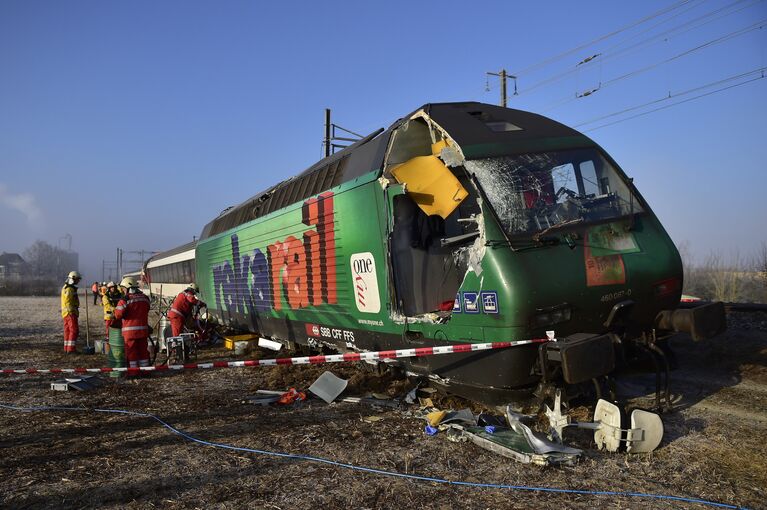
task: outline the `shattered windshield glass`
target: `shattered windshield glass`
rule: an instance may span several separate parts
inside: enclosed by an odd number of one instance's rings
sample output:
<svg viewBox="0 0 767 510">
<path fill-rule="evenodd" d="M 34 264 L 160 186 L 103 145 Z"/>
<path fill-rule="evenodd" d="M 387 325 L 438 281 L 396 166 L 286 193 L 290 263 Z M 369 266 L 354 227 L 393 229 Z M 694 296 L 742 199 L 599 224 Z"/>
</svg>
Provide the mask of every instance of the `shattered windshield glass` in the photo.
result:
<svg viewBox="0 0 767 510">
<path fill-rule="evenodd" d="M 573 150 L 471 160 L 465 162 L 465 168 L 476 176 L 506 231 L 510 235 L 531 234 L 555 227 L 576 223 L 588 223 L 616 218 L 643 211 L 641 207 L 613 166 L 595 149 Z"/>
</svg>

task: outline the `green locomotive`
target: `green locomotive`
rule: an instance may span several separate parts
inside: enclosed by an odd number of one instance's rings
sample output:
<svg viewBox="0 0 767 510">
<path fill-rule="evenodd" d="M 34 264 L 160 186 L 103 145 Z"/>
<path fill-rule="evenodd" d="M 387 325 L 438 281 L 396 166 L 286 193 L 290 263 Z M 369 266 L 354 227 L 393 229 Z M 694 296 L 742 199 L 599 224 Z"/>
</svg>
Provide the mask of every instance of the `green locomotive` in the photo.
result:
<svg viewBox="0 0 767 510">
<path fill-rule="evenodd" d="M 537 114 L 478 103 L 427 104 L 404 118 L 223 213 L 205 226 L 195 249 L 196 279 L 211 314 L 227 326 L 284 342 L 330 346 L 339 350 L 372 350 L 545 338 L 547 331 L 555 331 L 557 342 L 498 350 L 409 359 L 401 362 L 409 372 L 426 375 L 456 394 L 491 403 L 508 401 L 523 392 L 561 381 L 577 385 L 612 373 L 627 344 L 654 346 L 660 330 L 687 330 L 700 337 L 722 328 L 712 314 L 677 310 L 682 286 L 682 264 L 676 248 L 651 209 L 616 163 L 592 140 L 569 127 Z"/>
</svg>

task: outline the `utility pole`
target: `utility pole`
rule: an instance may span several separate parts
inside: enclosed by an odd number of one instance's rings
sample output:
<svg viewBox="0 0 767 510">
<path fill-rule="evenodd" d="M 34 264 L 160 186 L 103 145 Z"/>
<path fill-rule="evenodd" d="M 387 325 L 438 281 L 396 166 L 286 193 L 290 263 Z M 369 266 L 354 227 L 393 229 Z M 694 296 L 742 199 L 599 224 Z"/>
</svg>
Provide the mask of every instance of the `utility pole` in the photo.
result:
<svg viewBox="0 0 767 510">
<path fill-rule="evenodd" d="M 495 76 L 500 77 L 501 87 L 501 95 L 500 106 L 507 107 L 507 78 L 510 78 L 514 80 L 514 95 L 518 95 L 517 89 L 517 85 L 516 81 L 517 77 L 513 75 L 509 75 L 505 69 L 502 69 L 499 73 L 487 72 L 486 74 L 490 76 Z"/>
<path fill-rule="evenodd" d="M 325 134 L 323 142 L 324 153 L 324 157 L 328 157 L 334 153 L 336 149 L 348 147 L 347 145 L 332 143 L 336 141 L 355 143 L 365 137 L 364 136 L 346 129 L 331 122 L 331 110 L 327 108 L 325 110 Z M 355 138 L 337 136 L 336 129 L 354 136 Z"/>
<path fill-rule="evenodd" d="M 324 157 L 327 157 L 331 155 L 331 110 L 327 107 L 325 110 L 325 135 L 323 143 L 324 147 Z"/>
</svg>

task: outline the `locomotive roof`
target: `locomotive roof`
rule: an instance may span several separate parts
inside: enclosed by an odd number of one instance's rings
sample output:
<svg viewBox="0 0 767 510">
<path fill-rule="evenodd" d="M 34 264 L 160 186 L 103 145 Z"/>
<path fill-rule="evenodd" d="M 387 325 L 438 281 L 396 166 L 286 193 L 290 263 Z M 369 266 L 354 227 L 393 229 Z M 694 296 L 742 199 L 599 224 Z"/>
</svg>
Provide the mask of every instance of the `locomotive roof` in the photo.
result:
<svg viewBox="0 0 767 510">
<path fill-rule="evenodd" d="M 205 226 L 200 236 L 200 241 L 309 197 L 374 170 L 382 168 L 385 155 L 392 132 L 413 116 L 416 112 L 423 111 L 446 131 L 462 148 L 466 157 L 470 159 L 475 155 L 511 154 L 555 149 L 564 146 L 573 148 L 596 145 L 592 141 L 577 131 L 551 119 L 534 113 L 475 102 L 426 104 L 395 122 L 386 130 L 380 129 L 340 151 L 317 162 L 299 174 L 277 184 L 226 210 Z"/>
<path fill-rule="evenodd" d="M 192 241 L 176 247 L 166 251 L 158 253 L 149 258 L 146 262 L 148 264 L 149 262 L 158 260 L 191 250 L 196 247 L 197 241 Z"/>
<path fill-rule="evenodd" d="M 417 111 L 423 110 L 430 118 L 444 129 L 462 148 L 466 157 L 470 159 L 476 153 L 485 153 L 489 147 L 494 146 L 505 154 L 541 151 L 559 146 L 577 147 L 594 146 L 594 142 L 574 129 L 551 119 L 535 113 L 476 102 L 426 104 Z"/>
</svg>

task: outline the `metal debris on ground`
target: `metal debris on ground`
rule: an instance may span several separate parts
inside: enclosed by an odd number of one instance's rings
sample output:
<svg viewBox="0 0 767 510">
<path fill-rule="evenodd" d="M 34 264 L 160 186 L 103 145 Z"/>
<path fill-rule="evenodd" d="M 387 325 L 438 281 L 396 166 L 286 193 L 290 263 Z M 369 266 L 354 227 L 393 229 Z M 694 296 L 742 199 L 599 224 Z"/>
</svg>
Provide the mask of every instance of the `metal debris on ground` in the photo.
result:
<svg viewBox="0 0 767 510">
<path fill-rule="evenodd" d="M 243 399 L 243 403 L 247 403 L 255 405 L 269 405 L 275 403 L 279 400 L 282 393 L 277 394 L 279 395 L 259 395 L 246 397 Z"/>
<path fill-rule="evenodd" d="M 372 405 L 370 406 L 376 407 L 399 408 L 401 403 L 396 400 L 390 399 L 383 399 L 376 397 L 373 396 L 369 397 L 345 397 L 337 401 L 341 402 Z"/>
<path fill-rule="evenodd" d="M 574 465 L 582 454 L 581 450 L 567 447 L 538 438 L 529 427 L 521 422 L 511 409 L 507 409 L 507 422 L 501 417 L 486 413 L 475 416 L 468 408 L 457 411 L 433 410 L 422 415 L 427 422 L 424 431 L 427 435 L 435 435 L 441 430 L 447 431 L 448 440 L 458 442 L 469 441 L 483 448 L 521 463 L 531 463 L 539 465 Z"/>
<path fill-rule="evenodd" d="M 555 442 L 562 443 L 563 430 L 567 427 L 575 427 L 594 430 L 594 440 L 598 448 L 611 452 L 617 452 L 623 442 L 627 453 L 647 453 L 656 449 L 662 441 L 664 429 L 660 415 L 639 409 L 635 409 L 631 414 L 630 420 L 631 428 L 626 429 L 623 420 L 623 414 L 618 406 L 603 399 L 599 399 L 595 408 L 593 422 L 575 422 L 561 412 L 561 396 L 559 391 L 556 392 L 553 410 L 546 405 L 546 415 L 549 420 L 550 436 Z"/>
<path fill-rule="evenodd" d="M 66 378 L 52 382 L 50 386 L 51 390 L 60 391 L 68 391 L 72 390 L 85 391 L 93 389 L 102 385 L 104 381 L 95 376 L 83 376 L 81 377 Z"/>
</svg>

